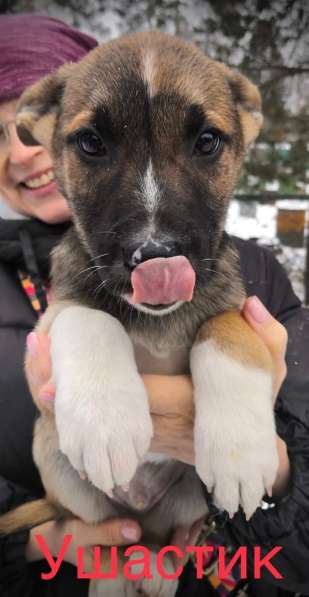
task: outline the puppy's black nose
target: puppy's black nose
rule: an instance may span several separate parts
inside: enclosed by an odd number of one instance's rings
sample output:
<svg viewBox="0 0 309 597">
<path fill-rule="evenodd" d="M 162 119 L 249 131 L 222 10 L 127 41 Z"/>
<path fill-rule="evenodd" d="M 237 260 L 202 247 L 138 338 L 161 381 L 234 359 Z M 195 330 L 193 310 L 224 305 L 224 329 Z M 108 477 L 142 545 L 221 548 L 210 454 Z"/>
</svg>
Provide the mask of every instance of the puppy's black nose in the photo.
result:
<svg viewBox="0 0 309 597">
<path fill-rule="evenodd" d="M 159 242 L 150 240 L 141 245 L 135 246 L 130 246 L 123 250 L 123 257 L 124 265 L 129 268 L 132 269 L 144 261 L 161 257 L 166 258 L 175 256 L 181 254 L 179 244 L 173 241 Z"/>
</svg>

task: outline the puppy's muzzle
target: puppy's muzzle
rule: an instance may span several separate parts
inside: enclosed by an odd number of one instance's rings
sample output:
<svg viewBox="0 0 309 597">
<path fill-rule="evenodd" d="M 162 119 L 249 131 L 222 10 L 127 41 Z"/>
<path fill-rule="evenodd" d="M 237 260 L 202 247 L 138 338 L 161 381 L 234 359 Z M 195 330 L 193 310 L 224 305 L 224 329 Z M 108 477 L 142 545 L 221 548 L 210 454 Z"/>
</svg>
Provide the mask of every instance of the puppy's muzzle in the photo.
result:
<svg viewBox="0 0 309 597">
<path fill-rule="evenodd" d="M 135 246 L 131 245 L 123 250 L 123 260 L 125 267 L 131 270 L 145 261 L 157 258 L 170 258 L 183 253 L 179 243 L 172 241 L 161 242 L 153 240 L 149 240 L 144 243 Z"/>
</svg>

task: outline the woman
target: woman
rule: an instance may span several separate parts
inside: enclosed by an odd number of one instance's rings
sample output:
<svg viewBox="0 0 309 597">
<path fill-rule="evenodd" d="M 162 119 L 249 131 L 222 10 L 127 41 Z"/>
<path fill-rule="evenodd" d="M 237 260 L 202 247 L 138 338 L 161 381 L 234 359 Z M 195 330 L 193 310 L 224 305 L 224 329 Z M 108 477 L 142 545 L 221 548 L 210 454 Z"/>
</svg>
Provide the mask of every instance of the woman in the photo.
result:
<svg viewBox="0 0 309 597">
<path fill-rule="evenodd" d="M 2 221 L 0 225 L 0 387 L 1 391 L 0 412 L 1 425 L 0 448 L 0 508 L 3 512 L 42 493 L 42 488 L 31 458 L 31 437 L 35 411 L 25 383 L 22 364 L 26 337 L 46 305 L 46 287 L 48 280 L 49 253 L 68 226 L 69 212 L 65 201 L 57 191 L 53 178 L 52 164 L 47 153 L 40 147 L 25 148 L 17 138 L 14 122 L 15 101 L 26 86 L 67 60 L 77 60 L 96 43 L 55 20 L 21 15 L 17 17 L 0 17 L 0 119 L 4 125 L 0 145 L 0 191 L 7 205 L 21 215 L 34 219 Z M 308 560 L 309 551 L 304 532 L 308 504 L 299 491 L 299 483 L 309 484 L 308 474 L 303 470 L 306 457 L 306 433 L 309 425 L 305 407 L 306 374 L 308 383 L 308 367 L 300 356 L 306 352 L 304 327 L 309 328 L 306 312 L 302 310 L 281 268 L 270 254 L 250 243 L 236 241 L 240 252 L 243 272 L 248 292 L 257 294 L 276 317 L 282 320 L 290 332 L 289 375 L 277 401 L 278 430 L 288 444 L 295 469 L 291 475 L 285 442 L 278 440 L 280 468 L 274 492 L 288 495 L 273 508 L 257 512 L 248 524 L 239 513 L 224 525 L 228 538 L 238 545 L 275 545 L 284 542 L 287 547 L 278 564 L 284 574 L 288 566 L 288 575 L 282 586 L 292 590 L 303 591 L 308 587 L 307 565 L 301 563 Z M 73 591 L 75 595 L 87 593 L 84 581 L 74 582 L 75 570 L 71 567 L 62 568 L 55 580 L 40 584 L 38 577 L 43 564 L 25 564 L 39 560 L 40 555 L 33 537 L 35 531 L 41 533 L 55 555 L 58 551 L 65 534 L 74 534 L 74 541 L 66 557 L 68 562 L 75 563 L 75 545 L 87 546 L 90 566 L 90 546 L 97 543 L 104 544 L 136 543 L 142 531 L 132 520 L 106 522 L 95 529 L 76 521 L 70 522 L 61 527 L 53 522 L 42 525 L 29 534 L 25 532 L 0 541 L 0 587 L 4 595 L 59 595 Z M 192 434 L 192 387 L 190 379 L 183 376 L 172 378 L 145 376 L 145 381 L 150 397 L 156 433 L 153 449 L 194 464 Z M 276 374 L 276 395 L 284 376 L 285 332 L 256 297 L 246 302 L 243 316 L 264 340 L 272 352 Z M 33 384 L 43 400 L 49 400 L 52 408 L 53 390 L 50 383 L 47 339 L 31 333 L 28 344 L 33 356 L 32 369 Z M 191 595 L 206 591 L 203 583 L 195 584 L 193 569 L 188 567 L 178 594 Z M 172 542 L 183 545 L 187 529 L 180 529 Z M 72 36 L 79 49 L 68 58 L 67 41 L 71 49 Z M 193 543 L 195 528 L 185 542 Z M 290 526 L 290 534 L 286 537 L 285 528 L 286 521 Z M 253 590 L 267 594 L 264 586 Z M 205 580 L 209 592 L 212 586 Z M 44 55 L 46 62 L 37 58 Z"/>
<path fill-rule="evenodd" d="M 47 152 L 41 147 L 25 148 L 18 139 L 14 122 L 17 99 L 27 86 L 66 62 L 79 60 L 96 45 L 96 40 L 54 19 L 25 14 L 17 16 L 0 16 L 0 193 L 7 206 L 6 215 L 14 219 L 0 221 L 0 285 L 1 289 L 0 310 L 0 358 L 1 362 L 0 385 L 0 418 L 1 422 L 0 457 L 0 512 L 4 511 L 42 492 L 40 480 L 31 458 L 31 439 L 35 411 L 23 375 L 23 358 L 26 336 L 35 324 L 38 316 L 46 307 L 45 284 L 48 278 L 49 252 L 69 225 L 70 213 L 66 202 L 57 189 L 54 179 L 52 162 Z M 25 553 L 29 559 L 33 559 L 32 544 L 26 532 L 10 538 L 2 539 L 0 545 L 0 595 L 13 594 L 25 597 L 32 589 L 25 563 Z M 123 520 L 104 524 L 97 528 L 96 535 L 93 529 L 79 523 L 74 525 L 74 537 L 79 545 L 129 543 L 139 538 L 140 530 L 134 522 Z M 55 549 L 63 534 L 49 531 L 49 538 Z M 75 554 L 73 547 L 65 559 L 74 562 Z M 81 583 L 76 583 L 75 593 L 82 588 Z M 70 533 L 73 529 L 67 528 L 65 533 Z M 70 575 L 67 568 L 63 576 Z M 51 582 L 50 592 L 55 591 Z M 27 219 L 16 219 L 18 215 Z M 58 584 L 65 582 L 59 578 Z M 42 586 L 38 591 L 43 594 Z"/>
</svg>

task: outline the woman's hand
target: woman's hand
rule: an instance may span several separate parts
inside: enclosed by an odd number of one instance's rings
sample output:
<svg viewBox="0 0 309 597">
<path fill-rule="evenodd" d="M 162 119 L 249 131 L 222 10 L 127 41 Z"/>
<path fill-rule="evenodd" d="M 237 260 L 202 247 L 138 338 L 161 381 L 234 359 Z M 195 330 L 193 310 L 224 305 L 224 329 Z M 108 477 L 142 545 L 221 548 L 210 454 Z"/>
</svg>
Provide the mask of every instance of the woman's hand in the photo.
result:
<svg viewBox="0 0 309 597">
<path fill-rule="evenodd" d="M 117 546 L 133 544 L 139 541 L 142 533 L 140 526 L 134 521 L 127 519 L 120 519 L 116 518 L 94 526 L 83 522 L 77 519 L 73 519 L 62 522 L 50 521 L 36 527 L 31 530 L 26 548 L 26 558 L 29 562 L 43 559 L 43 555 L 36 540 L 35 535 L 40 534 L 45 542 L 51 555 L 56 558 L 60 550 L 66 535 L 72 535 L 72 538 L 65 553 L 64 560 L 74 565 L 77 565 L 77 547 L 83 547 L 83 554 L 84 570 L 89 571 L 93 569 L 93 546 Z"/>
</svg>

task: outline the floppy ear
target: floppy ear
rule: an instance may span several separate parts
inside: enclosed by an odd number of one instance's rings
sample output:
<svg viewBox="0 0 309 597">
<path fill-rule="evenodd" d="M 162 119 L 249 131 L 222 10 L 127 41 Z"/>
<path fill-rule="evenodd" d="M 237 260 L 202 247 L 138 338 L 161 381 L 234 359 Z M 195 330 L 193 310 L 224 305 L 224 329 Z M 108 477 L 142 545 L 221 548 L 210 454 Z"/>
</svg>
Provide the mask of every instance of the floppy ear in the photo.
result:
<svg viewBox="0 0 309 597">
<path fill-rule="evenodd" d="M 65 88 L 66 82 L 75 67 L 75 64 L 66 64 L 59 69 L 56 73 L 48 75 L 36 83 L 25 90 L 18 103 L 16 113 L 16 126 L 18 135 L 21 141 L 26 145 L 41 145 L 51 152 L 53 135 L 60 109 L 61 99 Z"/>
<path fill-rule="evenodd" d="M 246 149 L 255 140 L 259 133 L 263 124 L 262 103 L 262 99 L 257 87 L 246 77 L 238 72 L 231 69 L 221 64 L 229 83 L 233 98 L 237 106 L 243 133 L 244 142 Z"/>
</svg>

